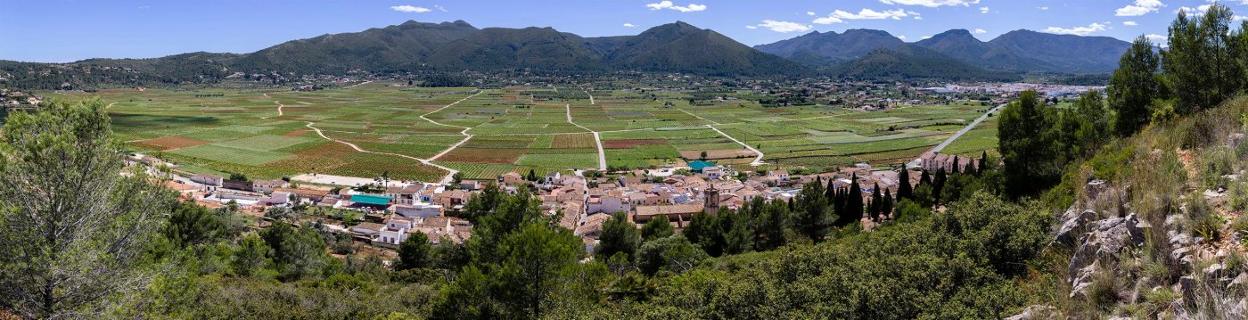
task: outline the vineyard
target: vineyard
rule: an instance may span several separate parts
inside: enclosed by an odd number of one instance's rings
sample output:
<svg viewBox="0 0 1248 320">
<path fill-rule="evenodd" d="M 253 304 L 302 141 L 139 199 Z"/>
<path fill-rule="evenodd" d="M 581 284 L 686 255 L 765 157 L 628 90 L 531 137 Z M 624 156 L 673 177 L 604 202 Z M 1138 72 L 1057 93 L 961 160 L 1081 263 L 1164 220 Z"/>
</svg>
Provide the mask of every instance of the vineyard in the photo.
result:
<svg viewBox="0 0 1248 320">
<path fill-rule="evenodd" d="M 587 92 L 573 86 L 545 87 L 511 87 L 496 89 L 411 87 L 398 83 L 376 82 L 361 86 L 308 92 L 206 88 L 130 90 L 114 89 L 75 95 L 83 98 L 97 97 L 115 105 L 109 110 L 116 133 L 136 151 L 157 154 L 182 166 L 183 170 L 208 173 L 237 172 L 260 178 L 275 178 L 307 173 L 316 173 L 368 177 L 387 173 L 398 179 L 436 180 L 447 172 L 412 159 L 427 159 L 441 154 L 434 162 L 460 171 L 466 179 L 492 179 L 505 172 L 542 172 L 597 168 L 597 140 L 586 130 L 599 131 L 607 165 L 613 168 L 644 168 L 682 165 L 688 160 L 705 158 L 729 165 L 745 167 L 757 155 L 729 137 L 761 150 L 768 166 L 825 168 L 863 162 L 891 164 L 907 161 L 942 140 L 988 108 L 978 102 L 937 105 L 901 105 L 886 111 L 866 112 L 823 106 L 765 108 L 750 99 L 752 92 L 716 91 L 715 96 L 738 96 L 730 100 L 711 99 L 705 93 L 664 90 L 593 90 L 595 101 L 591 105 Z M 991 119 L 948 148 L 951 153 L 970 154 L 990 149 L 995 143 L 995 120 Z M 369 152 L 360 152 L 337 141 L 354 145 Z M 309 122 L 322 133 L 309 130 Z"/>
</svg>

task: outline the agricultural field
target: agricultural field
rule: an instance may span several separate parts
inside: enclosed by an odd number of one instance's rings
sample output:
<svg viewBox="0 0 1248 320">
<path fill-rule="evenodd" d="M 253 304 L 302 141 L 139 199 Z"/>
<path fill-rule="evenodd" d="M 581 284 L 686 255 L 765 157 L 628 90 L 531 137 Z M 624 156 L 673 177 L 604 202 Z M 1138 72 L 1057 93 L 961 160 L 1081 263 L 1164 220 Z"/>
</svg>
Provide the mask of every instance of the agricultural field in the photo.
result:
<svg viewBox="0 0 1248 320">
<path fill-rule="evenodd" d="M 311 92 L 204 88 L 170 89 L 117 89 L 69 95 L 70 99 L 97 98 L 107 104 L 116 134 L 133 150 L 156 155 L 179 165 L 178 169 L 194 173 L 240 173 L 257 178 L 274 178 L 313 173 L 368 177 L 387 174 L 394 179 L 436 181 L 449 175 L 442 167 L 459 171 L 465 179 L 491 179 L 506 172 L 548 172 L 599 168 L 600 155 L 609 169 L 683 165 L 686 161 L 703 158 L 745 169 L 762 151 L 765 167 L 802 167 L 824 169 L 861 162 L 884 165 L 906 162 L 942 141 L 989 108 L 977 102 L 940 105 L 900 105 L 885 111 L 862 111 L 823 106 L 781 107 L 767 108 L 741 97 L 749 92 L 726 92 L 722 99 L 694 100 L 685 92 L 637 89 L 595 92 L 577 87 L 423 88 L 380 82 Z M 947 153 L 976 154 L 995 146 L 995 119 L 991 119 L 950 146 Z"/>
</svg>

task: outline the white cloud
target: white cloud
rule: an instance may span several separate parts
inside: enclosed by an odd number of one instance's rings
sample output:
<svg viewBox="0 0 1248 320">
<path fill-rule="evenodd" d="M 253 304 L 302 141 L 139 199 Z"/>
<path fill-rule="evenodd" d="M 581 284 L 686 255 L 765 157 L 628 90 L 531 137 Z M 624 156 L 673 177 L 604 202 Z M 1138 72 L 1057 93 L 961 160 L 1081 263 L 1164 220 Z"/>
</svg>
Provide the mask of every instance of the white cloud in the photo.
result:
<svg viewBox="0 0 1248 320">
<path fill-rule="evenodd" d="M 816 14 L 816 13 L 812 11 L 808 11 L 807 10 L 806 15 L 811 16 L 815 16 Z"/>
<path fill-rule="evenodd" d="M 982 14 L 986 14 L 990 12 L 990 8 L 986 6 L 982 7 L 980 7 L 979 10 L 981 13 Z"/>
<path fill-rule="evenodd" d="M 980 3 L 980 0 L 880 0 L 881 3 L 893 5 L 908 5 L 930 7 L 953 6 L 967 6 Z"/>
<path fill-rule="evenodd" d="M 433 7 L 438 10 L 442 12 L 447 12 L 449 11 L 442 6 L 440 5 L 434 5 Z"/>
<path fill-rule="evenodd" d="M 804 32 L 809 31 L 813 28 L 809 25 L 806 25 L 794 22 L 772 20 L 768 19 L 763 21 L 760 24 L 754 25 L 754 27 L 767 29 L 772 31 L 784 33 L 795 32 Z"/>
<path fill-rule="evenodd" d="M 684 6 L 676 5 L 671 1 L 666 0 L 655 3 L 650 3 L 645 5 L 652 10 L 661 10 L 666 9 L 673 10 L 681 12 L 695 12 L 704 11 L 707 9 L 707 5 L 691 3 Z"/>
<path fill-rule="evenodd" d="M 1207 4 L 1205 5 L 1201 5 L 1196 8 L 1183 6 L 1176 10 L 1176 14 L 1181 12 L 1186 14 L 1190 16 L 1193 15 L 1201 15 L 1212 6 Z"/>
<path fill-rule="evenodd" d="M 926 36 L 922 36 L 921 39 L 924 40 L 932 38 L 932 35 L 924 35 Z"/>
<path fill-rule="evenodd" d="M 885 19 L 900 20 L 905 17 L 913 17 L 916 19 L 922 19 L 918 12 L 906 11 L 901 9 L 878 11 L 870 9 L 864 8 L 857 13 L 853 13 L 841 10 L 836 10 L 830 15 L 818 18 L 812 22 L 816 24 L 825 24 L 842 23 L 846 20 L 883 20 Z"/>
<path fill-rule="evenodd" d="M 744 26 L 748 29 L 756 29 L 759 27 L 752 25 L 746 25 L 748 26 Z"/>
<path fill-rule="evenodd" d="M 396 6 L 391 6 L 390 9 L 400 12 L 409 13 L 425 13 L 433 11 L 428 8 L 416 6 L 408 5 L 398 5 Z"/>
<path fill-rule="evenodd" d="M 633 24 L 629 23 L 624 23 L 623 26 L 628 28 L 632 28 L 637 27 Z"/>
<path fill-rule="evenodd" d="M 1049 10 L 1049 6 L 1040 6 L 1036 8 L 1043 11 L 1045 11 Z"/>
<path fill-rule="evenodd" d="M 1133 3 L 1117 9 L 1115 11 L 1115 16 L 1142 16 L 1149 13 L 1157 12 L 1160 8 L 1166 6 L 1159 0 L 1135 0 Z"/>
<path fill-rule="evenodd" d="M 1168 39 L 1166 36 L 1157 34 L 1148 34 L 1144 36 L 1144 37 L 1155 45 L 1163 47 L 1168 47 Z"/>
<path fill-rule="evenodd" d="M 1133 21 L 1124 21 L 1121 23 L 1125 26 L 1137 26 L 1138 24 L 1137 22 Z"/>
<path fill-rule="evenodd" d="M 988 32 L 984 29 L 980 28 L 977 28 L 973 30 L 973 33 L 978 34 L 984 34 Z"/>
<path fill-rule="evenodd" d="M 1060 34 L 1067 34 L 1084 36 L 1090 34 L 1097 32 L 1104 31 L 1107 29 L 1107 25 L 1100 23 L 1092 23 L 1086 26 L 1079 26 L 1067 28 L 1059 27 L 1049 27 L 1045 29 L 1045 32 Z"/>
</svg>

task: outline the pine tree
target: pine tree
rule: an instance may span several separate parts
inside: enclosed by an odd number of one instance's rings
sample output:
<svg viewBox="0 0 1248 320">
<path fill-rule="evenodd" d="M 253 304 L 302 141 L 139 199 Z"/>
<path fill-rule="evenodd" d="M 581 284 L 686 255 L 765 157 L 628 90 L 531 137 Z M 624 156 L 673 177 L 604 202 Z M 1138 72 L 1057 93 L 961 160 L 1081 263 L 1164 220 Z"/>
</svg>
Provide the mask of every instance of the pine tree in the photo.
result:
<svg viewBox="0 0 1248 320">
<path fill-rule="evenodd" d="M 806 184 L 796 197 L 796 210 L 792 210 L 794 227 L 803 235 L 816 242 L 822 240 L 829 230 L 829 228 L 834 222 L 828 212 L 829 206 L 827 200 L 824 196 L 821 183 Z"/>
<path fill-rule="evenodd" d="M 1144 36 L 1140 36 L 1133 43 L 1129 50 L 1121 57 L 1118 68 L 1111 77 L 1107 91 L 1109 106 L 1117 115 L 1113 124 L 1115 132 L 1124 136 L 1132 134 L 1149 121 L 1151 114 L 1149 109 L 1152 102 L 1157 96 L 1161 86 L 1157 73 L 1160 63 L 1159 58 L 1155 52 L 1153 43 Z"/>
<path fill-rule="evenodd" d="M 1223 4 L 1213 3 L 1201 16 L 1189 17 L 1184 12 L 1180 13 L 1169 29 L 1168 50 L 1162 51 L 1162 62 L 1160 63 L 1177 99 L 1175 107 L 1178 114 L 1187 114 L 1217 105 L 1240 90 L 1244 81 L 1244 70 L 1237 60 L 1236 48 L 1238 44 L 1231 32 L 1230 24 L 1235 18 L 1234 13 Z M 1006 171 L 1011 170 L 1007 164 Z"/>
<path fill-rule="evenodd" d="M 999 139 L 998 144 L 1004 159 L 1004 168 L 1005 188 L 1011 196 L 1021 196 L 1035 194 L 1060 180 L 1061 171 L 1057 163 L 1055 135 L 1049 133 L 1054 129 L 1053 116 L 1049 116 L 1050 109 L 1046 108 L 1038 93 L 1034 91 L 1024 91 L 1015 102 L 1008 105 L 1001 113 L 998 124 Z"/>
</svg>

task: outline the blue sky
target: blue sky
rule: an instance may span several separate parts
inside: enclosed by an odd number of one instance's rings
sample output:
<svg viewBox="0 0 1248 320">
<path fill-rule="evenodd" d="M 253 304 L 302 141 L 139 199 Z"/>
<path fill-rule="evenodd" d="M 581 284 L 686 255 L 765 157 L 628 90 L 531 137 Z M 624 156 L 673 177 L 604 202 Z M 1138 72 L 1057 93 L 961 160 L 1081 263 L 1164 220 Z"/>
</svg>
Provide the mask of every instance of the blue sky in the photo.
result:
<svg viewBox="0 0 1248 320">
<path fill-rule="evenodd" d="M 985 41 L 1008 31 L 1018 29 L 1105 36 L 1128 40 L 1143 34 L 1162 35 L 1178 10 L 1199 10 L 1208 0 L 733 0 L 342 0 L 137 0 L 0 0 L 0 59 L 25 61 L 62 62 L 90 58 L 153 57 L 197 51 L 246 53 L 285 41 L 330 33 L 351 32 L 414 20 L 430 22 L 465 20 L 478 27 L 549 27 L 586 36 L 629 35 L 650 27 L 679 20 L 716 30 L 749 45 L 768 43 L 816 30 L 823 32 L 859 28 L 882 29 L 911 42 L 953 28 L 972 30 L 976 36 Z M 1234 10 L 1248 16 L 1248 0 L 1223 1 Z"/>
</svg>

